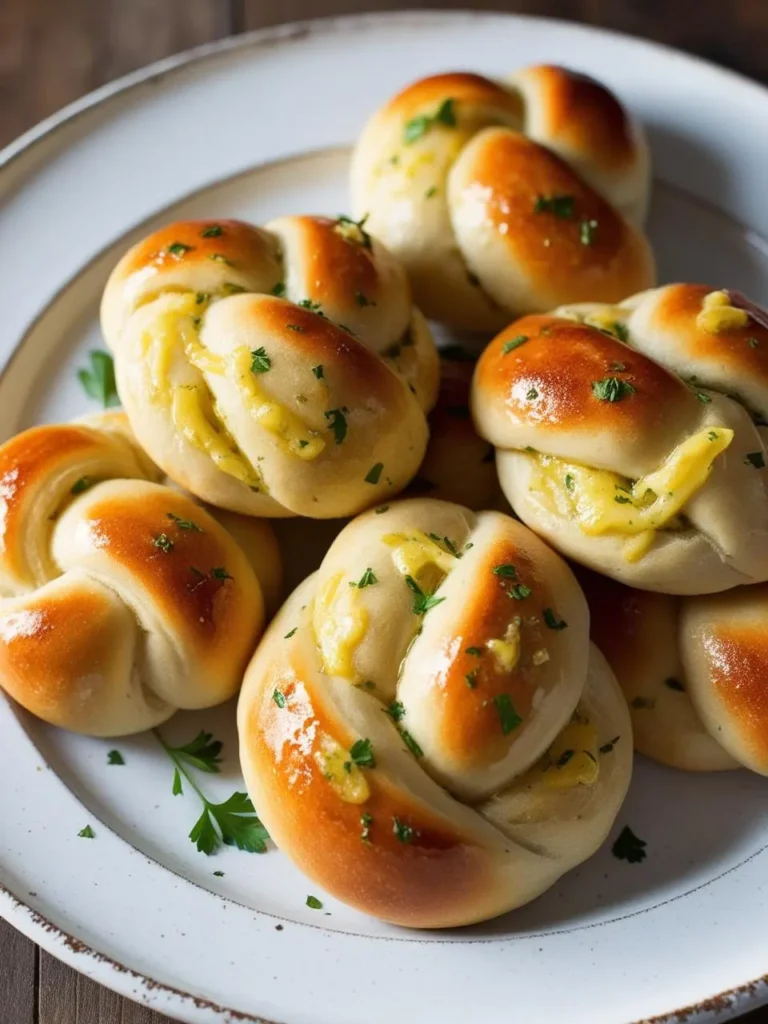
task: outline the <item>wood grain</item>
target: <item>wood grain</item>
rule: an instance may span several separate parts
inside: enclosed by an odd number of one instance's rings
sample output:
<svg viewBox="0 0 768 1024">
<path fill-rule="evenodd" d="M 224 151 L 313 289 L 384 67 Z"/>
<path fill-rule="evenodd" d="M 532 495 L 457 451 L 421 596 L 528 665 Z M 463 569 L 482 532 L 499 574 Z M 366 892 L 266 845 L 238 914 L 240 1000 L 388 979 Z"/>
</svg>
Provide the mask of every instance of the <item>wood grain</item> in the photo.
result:
<svg viewBox="0 0 768 1024">
<path fill-rule="evenodd" d="M 391 9 L 410 5 L 352 0 L 91 0 L 0 0 L 0 147 L 53 111 L 113 78 L 172 53 L 237 32 L 304 18 Z M 582 0 L 499 0 L 480 5 L 485 9 L 558 17 L 641 35 L 708 58 L 768 83 L 768 2 L 764 0 Z M 166 1018 L 120 997 L 61 964 L 0 920 L 0 1024 L 172 1024 Z M 422 9 L 478 7 L 467 0 L 439 0 L 412 5 Z M 742 1019 L 742 1024 L 768 1024 L 768 1010 L 758 1010 Z"/>
</svg>

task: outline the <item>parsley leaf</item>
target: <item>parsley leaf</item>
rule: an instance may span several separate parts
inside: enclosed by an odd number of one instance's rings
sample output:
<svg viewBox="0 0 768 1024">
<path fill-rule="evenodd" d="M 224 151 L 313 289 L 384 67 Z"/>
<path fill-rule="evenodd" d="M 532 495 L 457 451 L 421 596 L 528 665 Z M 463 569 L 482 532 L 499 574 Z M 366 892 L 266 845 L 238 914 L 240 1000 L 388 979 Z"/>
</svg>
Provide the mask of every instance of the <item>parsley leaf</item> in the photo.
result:
<svg viewBox="0 0 768 1024">
<path fill-rule="evenodd" d="M 272 698 L 274 702 L 280 709 L 284 709 L 286 706 L 286 699 L 284 694 L 278 688 L 273 690 Z"/>
<path fill-rule="evenodd" d="M 455 100 L 451 98 L 445 98 L 434 115 L 419 115 L 408 120 L 404 126 L 403 139 L 406 144 L 411 144 L 428 132 L 434 125 L 441 124 L 447 127 L 455 127 L 457 122 L 454 107 Z"/>
<path fill-rule="evenodd" d="M 627 325 L 620 321 L 614 321 L 611 326 L 610 332 L 620 340 L 626 343 L 629 339 L 629 331 Z"/>
<path fill-rule="evenodd" d="M 477 678 L 479 670 L 476 668 L 465 674 L 465 680 L 467 687 L 474 690 L 477 686 Z"/>
<path fill-rule="evenodd" d="M 178 258 L 182 257 L 188 252 L 193 250 L 193 247 L 178 241 L 171 244 L 167 247 L 166 252 L 169 253 Z"/>
<path fill-rule="evenodd" d="M 519 726 L 523 720 L 516 711 L 509 695 L 505 693 L 495 695 L 493 702 L 497 709 L 501 724 L 503 734 L 507 735 Z"/>
<path fill-rule="evenodd" d="M 282 297 L 285 295 L 286 289 L 285 283 L 281 281 L 274 285 L 270 291 L 270 294 L 276 297 Z"/>
<path fill-rule="evenodd" d="M 763 452 L 752 452 L 745 455 L 744 463 L 752 465 L 755 468 L 760 469 L 765 468 L 765 461 Z"/>
<path fill-rule="evenodd" d="M 77 376 L 87 396 L 101 403 L 104 408 L 114 407 L 120 404 L 120 400 L 116 388 L 113 358 L 108 352 L 94 350 L 89 353 L 90 367 L 78 370 Z"/>
<path fill-rule="evenodd" d="M 380 479 L 383 468 L 383 463 L 377 463 L 370 469 L 364 479 L 366 483 L 374 484 L 378 484 Z"/>
<path fill-rule="evenodd" d="M 207 773 L 218 773 L 222 743 L 213 739 L 212 734 L 202 731 L 190 743 L 175 747 L 165 742 L 158 731 L 154 730 L 156 737 L 174 765 L 173 790 L 174 795 L 182 795 L 182 775 L 203 804 L 203 810 L 189 834 L 189 838 L 196 846 L 199 852 L 210 855 L 223 843 L 248 852 L 265 852 L 268 833 L 257 816 L 252 803 L 246 793 L 235 792 L 223 803 L 213 803 L 204 794 L 190 773 L 191 767 Z"/>
<path fill-rule="evenodd" d="M 174 543 L 168 535 L 163 532 L 153 538 L 152 544 L 168 555 L 174 548 Z"/>
<path fill-rule="evenodd" d="M 406 729 L 400 729 L 400 734 L 410 752 L 417 758 L 423 757 L 423 750 L 411 734 Z"/>
<path fill-rule="evenodd" d="M 405 578 L 405 582 L 414 595 L 412 610 L 415 615 L 425 615 L 429 610 L 445 600 L 445 597 L 435 598 L 433 594 L 429 594 L 425 593 L 413 577 L 408 574 Z"/>
<path fill-rule="evenodd" d="M 324 417 L 330 421 L 329 428 L 334 434 L 335 443 L 338 445 L 344 441 L 347 433 L 347 421 L 344 414 L 349 411 L 345 406 L 340 409 L 333 409 L 324 412 Z"/>
<path fill-rule="evenodd" d="M 323 904 L 318 898 L 313 895 L 308 895 L 306 899 L 306 906 L 312 909 L 319 910 L 323 909 Z"/>
<path fill-rule="evenodd" d="M 405 708 L 402 702 L 398 701 L 394 701 L 384 710 L 395 722 L 399 722 L 405 715 Z"/>
<path fill-rule="evenodd" d="M 76 480 L 71 489 L 71 493 L 74 495 L 78 495 L 84 492 L 92 486 L 93 481 L 89 477 L 85 476 Z"/>
<path fill-rule="evenodd" d="M 271 367 L 271 358 L 268 356 L 264 347 L 261 347 L 251 352 L 252 359 L 251 372 L 259 374 L 267 372 Z"/>
<path fill-rule="evenodd" d="M 324 378 L 324 368 L 322 364 L 312 367 L 312 371 L 315 377 L 319 380 Z"/>
<path fill-rule="evenodd" d="M 373 818 L 371 814 L 367 812 L 363 812 L 360 817 L 360 823 L 362 827 L 360 839 L 365 842 L 370 842 L 370 828 L 373 822 Z"/>
<path fill-rule="evenodd" d="M 545 608 L 543 611 L 543 617 L 548 628 L 554 630 L 561 630 L 567 627 L 567 623 L 563 620 L 558 618 L 555 612 L 550 608 Z"/>
<path fill-rule="evenodd" d="M 534 213 L 538 214 L 548 212 L 554 213 L 555 216 L 561 219 L 572 219 L 574 215 L 575 198 L 571 195 L 555 194 L 548 197 L 542 195 L 538 196 L 534 204 Z"/>
<path fill-rule="evenodd" d="M 293 637 L 297 631 L 298 627 L 294 627 L 294 628 L 290 630 L 287 634 L 285 634 L 283 638 L 285 639 L 289 639 Z"/>
<path fill-rule="evenodd" d="M 225 567 L 215 567 L 211 569 L 210 574 L 212 578 L 224 581 L 229 580 L 233 580 L 234 578 L 226 569 Z"/>
<path fill-rule="evenodd" d="M 520 334 L 504 343 L 502 347 L 502 354 L 505 355 L 516 349 L 529 340 L 529 336 L 522 334 Z"/>
<path fill-rule="evenodd" d="M 494 566 L 492 570 L 492 574 L 505 578 L 516 578 L 517 572 L 515 565 L 509 563 L 505 563 Z"/>
<path fill-rule="evenodd" d="M 626 860 L 630 863 L 641 863 L 647 856 L 645 848 L 647 843 L 634 834 L 628 826 L 624 826 L 622 830 L 612 846 L 612 853 L 618 859 Z"/>
<path fill-rule="evenodd" d="M 350 750 L 350 756 L 353 763 L 359 767 L 374 768 L 376 764 L 371 741 L 370 739 L 359 739 L 353 745 Z"/>
<path fill-rule="evenodd" d="M 510 589 L 508 596 L 516 600 L 523 600 L 530 596 L 532 592 L 531 588 L 530 588 L 524 584 L 517 584 Z"/>
<path fill-rule="evenodd" d="M 592 381 L 592 391 L 595 397 L 603 401 L 607 401 L 612 403 L 617 402 L 635 393 L 637 389 L 629 382 L 621 379 L 615 377 L 607 377 L 597 381 Z"/>
<path fill-rule="evenodd" d="M 475 646 L 470 646 L 465 649 L 465 653 L 471 655 L 480 657 L 483 653 L 483 648 Z"/>
<path fill-rule="evenodd" d="M 685 692 L 685 686 L 677 679 L 673 677 L 669 677 L 664 680 L 666 686 L 670 689 L 674 691 L 681 692 Z"/>
<path fill-rule="evenodd" d="M 355 300 L 357 305 L 362 308 L 370 306 L 376 306 L 376 302 L 368 298 L 364 293 L 359 290 L 356 290 L 355 295 Z"/>
<path fill-rule="evenodd" d="M 95 839 L 95 834 L 91 826 L 87 824 L 82 830 L 77 833 L 78 837 L 90 839 Z"/>
<path fill-rule="evenodd" d="M 219 237 L 223 234 L 223 230 L 221 226 L 217 224 L 210 225 L 200 232 L 200 237 L 206 238 L 213 237 Z"/>
<path fill-rule="evenodd" d="M 365 230 L 364 226 L 370 215 L 366 214 L 358 221 L 345 215 L 341 215 L 337 218 L 335 230 L 348 240 L 356 241 L 367 250 L 372 250 L 372 239 L 370 234 Z"/>
<path fill-rule="evenodd" d="M 190 520 L 183 519 L 170 512 L 166 513 L 168 519 L 174 522 L 178 529 L 185 531 L 197 532 L 202 533 L 204 532 L 197 524 Z"/>
<path fill-rule="evenodd" d="M 125 761 L 119 750 L 113 749 L 108 752 L 107 759 L 108 765 L 118 765 L 120 766 L 125 765 Z"/>
<path fill-rule="evenodd" d="M 397 839 L 404 844 L 409 844 L 420 834 L 412 827 L 396 816 L 392 818 L 393 824 L 393 831 Z"/>
<path fill-rule="evenodd" d="M 362 589 L 371 585 L 378 583 L 378 579 L 372 569 L 367 567 L 360 580 L 356 583 L 349 584 L 352 586 Z"/>
<path fill-rule="evenodd" d="M 566 488 L 569 492 L 573 492 L 575 488 L 575 482 L 574 477 L 570 474 L 566 474 L 564 480 Z"/>
<path fill-rule="evenodd" d="M 621 736 L 617 736 L 610 741 L 599 748 L 599 754 L 607 754 L 613 751 L 616 744 L 619 740 Z"/>
</svg>

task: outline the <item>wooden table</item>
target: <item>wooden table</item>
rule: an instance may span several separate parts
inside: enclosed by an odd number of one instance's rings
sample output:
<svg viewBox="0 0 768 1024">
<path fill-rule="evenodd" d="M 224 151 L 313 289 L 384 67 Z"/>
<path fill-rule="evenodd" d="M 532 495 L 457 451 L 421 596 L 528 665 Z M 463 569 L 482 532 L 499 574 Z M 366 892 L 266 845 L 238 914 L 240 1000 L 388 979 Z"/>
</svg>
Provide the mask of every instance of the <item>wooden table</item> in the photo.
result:
<svg viewBox="0 0 768 1024">
<path fill-rule="evenodd" d="M 398 8 L 402 4 L 353 0 L 83 0 L 0 0 L 0 146 L 55 110 L 105 82 L 172 53 L 225 36 L 281 22 L 316 16 Z M 645 36 L 712 59 L 768 83 L 768 2 L 761 0 L 529 0 L 475 4 L 463 0 L 409 5 L 423 8 L 474 7 L 562 17 Z M 126 1000 L 84 978 L 39 949 L 0 920 L 0 1024 L 162 1024 L 168 1019 Z M 744 1024 L 768 1024 L 768 1009 L 743 1018 Z"/>
</svg>

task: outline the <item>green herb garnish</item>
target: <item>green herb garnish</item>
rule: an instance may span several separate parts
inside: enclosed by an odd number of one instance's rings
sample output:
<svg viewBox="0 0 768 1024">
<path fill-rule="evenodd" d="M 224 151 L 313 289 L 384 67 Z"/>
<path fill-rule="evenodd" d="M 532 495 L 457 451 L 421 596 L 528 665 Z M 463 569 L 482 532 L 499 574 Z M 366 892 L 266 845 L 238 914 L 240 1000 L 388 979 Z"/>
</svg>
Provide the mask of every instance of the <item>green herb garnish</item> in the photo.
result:
<svg viewBox="0 0 768 1024">
<path fill-rule="evenodd" d="M 538 214 L 550 212 L 560 219 L 572 219 L 574 214 L 575 197 L 571 195 L 561 195 L 555 194 L 551 196 L 538 196 L 534 203 L 534 213 Z"/>
<path fill-rule="evenodd" d="M 361 578 L 358 582 L 349 584 L 350 586 L 362 589 L 368 586 L 378 583 L 378 579 L 372 569 L 368 567 L 363 574 Z"/>
<path fill-rule="evenodd" d="M 200 236 L 204 238 L 214 237 L 218 237 L 223 234 L 223 230 L 221 226 L 217 224 L 212 224 L 200 232 Z"/>
<path fill-rule="evenodd" d="M 603 401 L 607 401 L 612 403 L 617 402 L 635 393 L 637 389 L 629 382 L 622 379 L 615 377 L 607 377 L 597 381 L 592 381 L 592 391 L 595 397 Z"/>
<path fill-rule="evenodd" d="M 285 634 L 283 638 L 286 639 L 290 639 L 296 634 L 298 627 L 294 627 L 294 628 L 290 630 L 287 634 Z"/>
<path fill-rule="evenodd" d="M 402 843 L 407 844 L 411 843 L 419 834 L 415 829 L 397 817 L 393 817 L 393 831 L 398 840 Z"/>
<path fill-rule="evenodd" d="M 87 824 L 82 830 L 77 833 L 78 837 L 90 839 L 95 839 L 95 834 L 91 826 Z"/>
<path fill-rule="evenodd" d="M 505 578 L 516 578 L 517 572 L 515 565 L 510 563 L 505 563 L 494 566 L 492 570 L 492 574 Z"/>
<path fill-rule="evenodd" d="M 153 538 L 152 544 L 165 553 L 170 553 L 174 547 L 174 543 L 166 533 L 161 533 Z"/>
<path fill-rule="evenodd" d="M 360 244 L 367 250 L 372 250 L 372 236 L 365 230 L 364 226 L 370 216 L 367 213 L 358 221 L 345 215 L 341 215 L 337 218 L 336 227 L 340 234 L 349 240 L 351 237 Z"/>
<path fill-rule="evenodd" d="M 271 358 L 268 356 L 264 347 L 261 347 L 256 350 L 251 351 L 252 361 L 251 368 L 251 372 L 258 374 L 267 372 L 271 367 Z"/>
<path fill-rule="evenodd" d="M 370 739 L 359 739 L 353 745 L 350 750 L 350 757 L 353 763 L 359 767 L 374 768 L 376 764 Z"/>
<path fill-rule="evenodd" d="M 765 467 L 765 461 L 763 452 L 752 452 L 745 455 L 744 463 L 752 465 L 755 468 L 761 469 Z"/>
<path fill-rule="evenodd" d="M 78 495 L 89 489 L 92 485 L 92 481 L 89 477 L 85 476 L 76 480 L 71 489 L 71 493 L 74 495 Z"/>
<path fill-rule="evenodd" d="M 183 519 L 170 512 L 166 513 L 168 519 L 174 522 L 178 529 L 185 531 L 189 531 L 202 533 L 204 532 L 197 524 L 190 520 Z"/>
<path fill-rule="evenodd" d="M 444 601 L 444 597 L 437 598 L 432 594 L 425 593 L 413 577 L 408 574 L 405 578 L 405 582 L 414 595 L 412 610 L 415 615 L 423 615 L 432 608 Z"/>
<path fill-rule="evenodd" d="M 523 720 L 516 711 L 509 695 L 505 693 L 495 695 L 493 702 L 496 707 L 499 717 L 503 734 L 507 735 L 519 726 Z"/>
<path fill-rule="evenodd" d="M 408 749 L 417 759 L 423 757 L 423 750 L 411 734 L 406 729 L 400 729 L 400 734 Z"/>
<path fill-rule="evenodd" d="M 121 766 L 125 765 L 125 761 L 119 750 L 113 749 L 108 752 L 107 759 L 108 765 L 116 765 Z"/>
<path fill-rule="evenodd" d="M 87 396 L 101 403 L 104 408 L 117 406 L 120 402 L 116 387 L 113 357 L 109 353 L 98 350 L 94 350 L 89 353 L 90 368 L 79 369 L 77 376 Z"/>
<path fill-rule="evenodd" d="M 313 895 L 308 895 L 306 899 L 306 906 L 312 909 L 319 910 L 323 909 L 323 904 L 318 898 Z"/>
<path fill-rule="evenodd" d="M 551 608 L 545 608 L 543 611 L 543 618 L 548 628 L 554 630 L 561 630 L 567 627 L 567 622 L 559 618 Z"/>
<path fill-rule="evenodd" d="M 516 349 L 529 340 L 529 336 L 521 334 L 514 337 L 503 344 L 501 353 L 505 355 Z"/>
<path fill-rule="evenodd" d="M 677 679 L 673 677 L 669 677 L 664 680 L 666 686 L 670 689 L 674 691 L 681 692 L 685 692 L 685 686 Z"/>
<path fill-rule="evenodd" d="M 193 247 L 180 242 L 175 242 L 167 247 L 167 252 L 179 258 L 181 258 L 186 252 L 192 251 Z"/>
<path fill-rule="evenodd" d="M 626 860 L 630 863 L 641 863 L 646 857 L 646 849 L 647 843 L 634 834 L 627 825 L 622 830 L 612 846 L 612 853 L 618 859 Z"/>
<path fill-rule="evenodd" d="M 374 484 L 378 484 L 380 479 L 383 468 L 383 463 L 377 463 L 370 469 L 364 479 L 366 483 Z"/>
<path fill-rule="evenodd" d="M 280 709 L 284 709 L 286 706 L 286 699 L 284 694 L 279 689 L 274 689 L 272 696 L 273 701 Z"/>
<path fill-rule="evenodd" d="M 455 127 L 457 123 L 454 107 L 455 100 L 447 97 L 440 105 L 434 115 L 419 115 L 407 121 L 404 127 L 403 139 L 406 144 L 411 144 L 428 132 L 434 125 L 442 125 L 448 127 Z"/>
</svg>

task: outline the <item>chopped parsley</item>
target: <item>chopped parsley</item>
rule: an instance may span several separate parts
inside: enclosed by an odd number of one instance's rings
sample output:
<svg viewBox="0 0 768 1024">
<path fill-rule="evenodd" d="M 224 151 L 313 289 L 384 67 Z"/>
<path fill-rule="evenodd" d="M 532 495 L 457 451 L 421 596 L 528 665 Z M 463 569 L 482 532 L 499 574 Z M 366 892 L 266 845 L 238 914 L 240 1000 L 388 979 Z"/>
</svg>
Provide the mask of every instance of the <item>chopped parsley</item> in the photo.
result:
<svg viewBox="0 0 768 1024">
<path fill-rule="evenodd" d="M 623 342 L 628 342 L 629 338 L 629 331 L 627 325 L 620 321 L 614 321 L 610 328 L 610 332 Z"/>
<path fill-rule="evenodd" d="M 356 290 L 355 295 L 355 300 L 357 305 L 362 308 L 370 306 L 376 306 L 376 302 L 368 298 L 364 293 L 359 290 Z"/>
<path fill-rule="evenodd" d="M 378 583 L 378 579 L 372 569 L 368 566 L 359 581 L 350 583 L 350 586 L 362 589 L 368 586 Z"/>
<path fill-rule="evenodd" d="M 515 565 L 510 563 L 505 563 L 494 566 L 492 570 L 492 574 L 505 578 L 516 578 L 517 572 Z"/>
<path fill-rule="evenodd" d="M 379 515 L 384 513 L 389 510 L 389 505 L 386 505 L 378 507 L 374 510 L 375 514 Z"/>
<path fill-rule="evenodd" d="M 624 494 L 617 494 L 613 496 L 615 502 L 621 504 L 631 504 L 632 502 L 631 497 Z"/>
<path fill-rule="evenodd" d="M 280 709 L 284 709 L 286 706 L 286 699 L 284 694 L 278 689 L 274 689 L 272 696 L 273 701 Z"/>
<path fill-rule="evenodd" d="M 573 749 L 566 749 L 560 756 L 555 763 L 555 767 L 561 768 L 568 764 L 573 757 L 575 752 Z"/>
<path fill-rule="evenodd" d="M 218 237 L 223 234 L 223 230 L 221 226 L 217 224 L 212 224 L 200 232 L 200 237 L 207 238 L 214 237 Z"/>
<path fill-rule="evenodd" d="M 370 469 L 364 479 L 366 483 L 374 484 L 378 484 L 380 479 L 383 468 L 383 463 L 377 463 Z"/>
<path fill-rule="evenodd" d="M 404 127 L 403 140 L 405 144 L 411 144 L 423 136 L 435 125 L 442 125 L 448 127 L 455 127 L 457 123 L 454 107 L 455 100 L 447 97 L 440 105 L 435 113 L 431 115 L 419 115 L 408 120 Z"/>
<path fill-rule="evenodd" d="M 82 838 L 93 839 L 95 838 L 95 834 L 91 826 L 87 824 L 82 830 L 77 833 L 78 837 Z"/>
<path fill-rule="evenodd" d="M 168 535 L 163 532 L 153 538 L 152 544 L 166 554 L 170 553 L 174 547 L 174 543 Z"/>
<path fill-rule="evenodd" d="M 166 513 L 168 519 L 174 522 L 178 529 L 185 531 L 189 531 L 203 533 L 204 531 L 195 523 L 191 520 L 183 519 L 170 512 Z"/>
<path fill-rule="evenodd" d="M 324 368 L 322 364 L 312 367 L 312 371 L 315 377 L 319 380 L 324 379 Z"/>
<path fill-rule="evenodd" d="M 338 445 L 344 441 L 347 433 L 347 421 L 345 415 L 349 410 L 344 406 L 340 409 L 333 409 L 324 412 L 324 416 L 329 422 L 329 429 L 333 432 L 335 443 Z"/>
<path fill-rule="evenodd" d="M 575 487 L 575 482 L 574 477 L 570 474 L 566 474 L 564 480 L 566 488 L 569 492 L 573 492 Z"/>
<path fill-rule="evenodd" d="M 116 749 L 108 751 L 107 760 L 108 765 L 114 765 L 123 766 L 125 765 L 125 761 L 120 751 Z"/>
<path fill-rule="evenodd" d="M 285 639 L 289 639 L 293 637 L 297 631 L 298 627 L 294 627 L 294 628 L 290 630 L 287 634 L 285 634 L 283 638 Z"/>
<path fill-rule="evenodd" d="M 516 711 L 509 695 L 505 693 L 495 695 L 493 702 L 497 710 L 499 717 L 503 734 L 507 735 L 519 726 L 523 720 Z"/>
<path fill-rule="evenodd" d="M 210 574 L 212 578 L 224 581 L 228 580 L 232 580 L 235 578 L 223 567 L 215 567 L 211 569 Z"/>
<path fill-rule="evenodd" d="M 510 589 L 508 596 L 516 600 L 523 600 L 530 596 L 532 592 L 531 588 L 523 584 L 517 584 Z"/>
<path fill-rule="evenodd" d="M 758 339 L 752 336 L 746 339 L 749 347 L 754 349 L 754 348 L 758 347 L 759 343 Z"/>
<path fill-rule="evenodd" d="M 612 853 L 618 859 L 625 860 L 631 863 L 640 863 L 647 857 L 646 850 L 647 843 L 634 834 L 628 826 L 624 826 L 622 830 L 612 846 Z"/>
<path fill-rule="evenodd" d="M 302 326 L 297 324 L 290 323 L 286 324 L 286 328 L 293 331 L 301 333 L 305 333 L 306 329 Z"/>
<path fill-rule="evenodd" d="M 423 750 L 411 734 L 406 729 L 400 729 L 400 734 L 408 749 L 417 759 L 423 757 Z"/>
<path fill-rule="evenodd" d="M 77 374 L 78 379 L 88 397 L 100 402 L 104 408 L 118 406 L 120 401 L 117 393 L 113 358 L 108 352 L 94 350 L 89 353 L 90 366 L 79 370 Z"/>
<path fill-rule="evenodd" d="M 745 464 L 749 464 L 756 468 L 760 469 L 765 468 L 765 461 L 763 452 L 753 452 L 746 455 L 744 461 Z"/>
<path fill-rule="evenodd" d="M 612 403 L 617 402 L 635 393 L 637 389 L 629 382 L 613 376 L 600 379 L 602 380 L 592 382 L 592 391 L 595 397 L 602 401 L 607 401 Z"/>
<path fill-rule="evenodd" d="M 483 653 L 483 648 L 475 646 L 470 646 L 465 649 L 465 653 L 474 656 L 481 656 Z"/>
<path fill-rule="evenodd" d="M 616 744 L 619 740 L 621 736 L 617 736 L 610 741 L 599 748 L 599 754 L 607 754 L 612 752 Z"/>
<path fill-rule="evenodd" d="M 393 820 L 393 831 L 397 839 L 404 844 L 409 844 L 420 834 L 412 827 L 394 815 Z"/>
<path fill-rule="evenodd" d="M 92 481 L 89 477 L 85 476 L 76 480 L 71 489 L 71 493 L 74 495 L 78 495 L 89 489 L 92 485 Z"/>
<path fill-rule="evenodd" d="M 425 193 L 425 198 L 429 199 L 436 195 L 438 190 L 436 186 L 432 185 Z"/>
<path fill-rule="evenodd" d="M 350 757 L 352 762 L 359 767 L 374 768 L 376 764 L 371 741 L 370 739 L 359 739 L 353 745 L 350 750 Z"/>
<path fill-rule="evenodd" d="M 538 214 L 550 212 L 560 219 L 572 219 L 574 215 L 575 198 L 571 195 L 557 194 L 550 196 L 539 195 L 534 203 L 534 213 Z"/>
<path fill-rule="evenodd" d="M 718 433 L 714 430 L 710 430 L 707 436 L 710 441 L 716 441 L 719 437 Z"/>
<path fill-rule="evenodd" d="M 372 250 L 372 239 L 370 234 L 365 230 L 364 226 L 369 217 L 367 213 L 358 221 L 345 215 L 341 215 L 337 218 L 336 229 L 345 239 L 357 241 L 361 246 L 367 250 Z"/>
<path fill-rule="evenodd" d="M 405 708 L 402 702 L 398 701 L 393 701 L 385 710 L 388 715 L 396 722 L 399 722 L 405 715 Z"/>
<path fill-rule="evenodd" d="M 270 291 L 270 294 L 276 297 L 284 297 L 286 290 L 286 286 L 284 282 L 279 282 L 274 285 Z"/>
<path fill-rule="evenodd" d="M 465 674 L 465 682 L 468 688 L 473 689 L 477 688 L 477 678 L 479 670 L 476 668 Z"/>
<path fill-rule="evenodd" d="M 318 898 L 313 895 L 308 895 L 306 899 L 306 906 L 310 908 L 315 910 L 319 910 L 323 909 L 323 904 Z"/>
<path fill-rule="evenodd" d="M 522 334 L 520 334 L 504 343 L 502 347 L 502 354 L 506 355 L 513 351 L 529 340 L 529 336 Z"/>
<path fill-rule="evenodd" d="M 306 298 L 299 301 L 298 306 L 312 312 L 316 313 L 322 317 L 327 319 L 322 311 L 322 307 L 319 302 L 315 302 L 308 298 Z"/>
<path fill-rule="evenodd" d="M 166 251 L 170 254 L 179 258 L 183 257 L 187 252 L 192 251 L 193 247 L 180 242 L 175 242 L 168 246 Z"/>
<path fill-rule="evenodd" d="M 543 611 L 543 617 L 547 627 L 552 630 L 561 630 L 567 628 L 567 622 L 559 618 L 551 608 L 545 608 Z"/>
<path fill-rule="evenodd" d="M 256 350 L 251 351 L 252 360 L 251 369 L 251 373 L 259 374 L 267 372 L 271 367 L 271 358 L 268 356 L 264 347 L 261 347 Z"/>
<path fill-rule="evenodd" d="M 531 387 L 528 391 L 526 395 L 526 400 L 533 400 L 537 398 L 539 394 L 538 390 L 534 387 Z"/>
<path fill-rule="evenodd" d="M 598 221 L 593 220 L 582 220 L 580 223 L 580 231 L 579 236 L 581 244 L 586 246 L 590 246 L 594 243 L 596 233 L 598 226 Z"/>
<path fill-rule="evenodd" d="M 408 574 L 405 578 L 405 582 L 414 595 L 412 610 L 415 615 L 424 615 L 432 608 L 444 601 L 444 597 L 435 598 L 433 594 L 426 594 L 413 577 Z"/>
<path fill-rule="evenodd" d="M 673 677 L 669 677 L 664 680 L 666 686 L 670 689 L 674 691 L 681 692 L 685 692 L 685 686 L 677 679 Z"/>
</svg>

